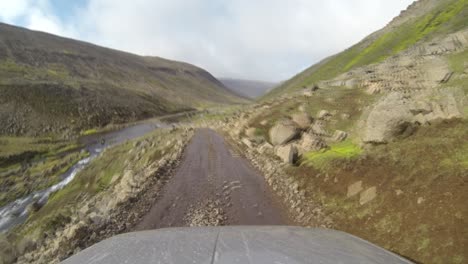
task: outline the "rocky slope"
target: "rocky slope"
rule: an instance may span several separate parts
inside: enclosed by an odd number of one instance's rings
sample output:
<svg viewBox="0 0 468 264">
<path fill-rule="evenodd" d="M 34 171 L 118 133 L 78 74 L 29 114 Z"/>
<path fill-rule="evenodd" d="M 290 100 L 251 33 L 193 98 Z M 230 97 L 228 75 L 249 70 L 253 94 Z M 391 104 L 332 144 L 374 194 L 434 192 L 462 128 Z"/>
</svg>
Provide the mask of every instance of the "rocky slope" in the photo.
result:
<svg viewBox="0 0 468 264">
<path fill-rule="evenodd" d="M 291 212 L 301 224 L 331 227 L 357 235 L 419 263 L 465 263 L 468 259 L 466 249 L 466 221 L 468 214 L 465 203 L 468 192 L 465 182 L 468 165 L 467 125 L 468 109 L 468 0 L 437 1 L 422 0 L 416 2 L 384 28 L 344 52 L 326 59 L 293 78 L 264 97 L 257 105 L 243 109 L 215 122 L 214 126 L 226 132 L 234 141 L 241 142 L 246 154 L 264 173 L 267 181 L 291 207 Z"/>
<path fill-rule="evenodd" d="M 171 61 L 156 57 L 144 57 L 100 47 L 90 44 L 4 24 L 0 24 L 0 124 L 0 134 L 18 135 L 76 131 L 94 127 L 146 118 L 179 111 L 216 105 L 244 102 L 238 96 L 228 90 L 216 79 L 204 70 L 185 63 Z"/>
<path fill-rule="evenodd" d="M 461 31 L 467 27 L 468 5 L 467 0 L 419 0 L 410 5 L 407 10 L 403 11 L 384 28 L 371 34 L 360 42 L 342 52 L 327 58 L 295 76 L 267 94 L 264 98 L 269 98 L 313 86 L 321 81 L 333 79 L 339 75 L 363 66 L 375 64 L 396 56 L 396 60 L 389 62 L 387 69 L 391 69 L 390 65 L 404 67 L 408 66 L 409 71 L 418 64 L 424 63 L 424 55 L 441 55 L 449 51 L 460 50 L 460 45 L 467 45 L 458 42 L 456 34 L 451 36 L 456 38 L 446 38 L 450 34 Z M 408 53 L 416 57 L 412 67 L 409 63 L 412 58 L 406 57 Z M 399 64 L 398 59 L 402 55 L 406 59 Z M 386 76 L 391 77 L 392 72 L 385 72 Z M 428 57 L 428 60 L 439 60 L 441 59 Z M 419 45 L 416 49 L 410 49 L 415 45 Z M 350 81 L 347 85 L 354 85 Z M 409 74 L 404 79 L 410 78 Z M 406 51 L 406 55 L 400 54 Z"/>
<path fill-rule="evenodd" d="M 71 182 L 69 186 L 53 194 L 47 203 L 39 210 L 32 212 L 26 223 L 9 232 L 5 236 L 0 234 L 0 257 L 1 263 L 55 263 L 97 242 L 117 234 L 130 231 L 148 211 L 160 196 L 161 190 L 172 175 L 174 169 L 177 165 L 185 146 L 193 135 L 193 129 L 183 128 L 159 129 L 138 139 L 105 150 L 90 166 L 79 172 L 75 180 Z"/>
</svg>

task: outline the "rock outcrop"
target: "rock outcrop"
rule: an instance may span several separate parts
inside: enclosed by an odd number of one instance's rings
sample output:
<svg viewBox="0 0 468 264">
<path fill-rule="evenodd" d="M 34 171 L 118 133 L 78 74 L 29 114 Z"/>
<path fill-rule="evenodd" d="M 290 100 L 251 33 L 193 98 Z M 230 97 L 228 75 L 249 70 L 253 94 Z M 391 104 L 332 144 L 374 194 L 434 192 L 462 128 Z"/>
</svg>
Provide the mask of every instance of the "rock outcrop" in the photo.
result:
<svg viewBox="0 0 468 264">
<path fill-rule="evenodd" d="M 304 130 L 309 128 L 312 123 L 312 118 L 307 113 L 303 112 L 299 112 L 292 115 L 291 116 L 292 120 L 297 124 L 299 128 Z"/>
<path fill-rule="evenodd" d="M 290 141 L 295 138 L 299 135 L 299 131 L 296 124 L 293 122 L 289 120 L 283 120 L 279 122 L 275 125 L 275 126 L 271 128 L 269 132 L 270 142 L 274 145 L 280 145 L 288 143 Z"/>
</svg>

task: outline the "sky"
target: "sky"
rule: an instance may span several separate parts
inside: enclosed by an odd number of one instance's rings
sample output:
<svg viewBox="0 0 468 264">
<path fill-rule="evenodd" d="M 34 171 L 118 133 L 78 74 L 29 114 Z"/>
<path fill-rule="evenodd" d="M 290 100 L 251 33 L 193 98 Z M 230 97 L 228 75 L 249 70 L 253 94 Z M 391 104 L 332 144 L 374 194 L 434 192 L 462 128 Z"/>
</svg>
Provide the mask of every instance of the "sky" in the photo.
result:
<svg viewBox="0 0 468 264">
<path fill-rule="evenodd" d="M 369 34 L 383 27 L 409 5 L 414 0 L 229 0 L 35 0 L 0 0 L 0 21 L 6 23 L 94 43 L 99 45 L 143 55 L 160 57 L 187 62 L 202 67 L 218 77 L 224 77 L 270 81 L 283 81 L 325 58 L 343 50 L 358 42 Z"/>
</svg>

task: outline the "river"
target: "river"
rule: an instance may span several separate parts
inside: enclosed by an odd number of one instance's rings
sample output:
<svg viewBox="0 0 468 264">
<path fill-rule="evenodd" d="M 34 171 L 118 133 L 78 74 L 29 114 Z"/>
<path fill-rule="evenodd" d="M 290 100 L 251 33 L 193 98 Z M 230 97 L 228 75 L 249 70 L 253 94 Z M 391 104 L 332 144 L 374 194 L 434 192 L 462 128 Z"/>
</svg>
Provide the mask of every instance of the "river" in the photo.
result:
<svg viewBox="0 0 468 264">
<path fill-rule="evenodd" d="M 9 230 L 13 227 L 26 221 L 28 217 L 28 206 L 35 202 L 42 204 L 46 203 L 50 194 L 64 187 L 73 180 L 77 173 L 87 166 L 93 160 L 106 148 L 117 145 L 132 139 L 139 137 L 160 127 L 166 126 L 157 119 L 151 119 L 136 123 L 120 130 L 88 136 L 80 138 L 80 142 L 89 153 L 89 157 L 82 159 L 75 164 L 66 172 L 61 177 L 62 181 L 44 190 L 34 192 L 25 197 L 16 200 L 0 208 L 0 232 L 3 233 Z"/>
</svg>

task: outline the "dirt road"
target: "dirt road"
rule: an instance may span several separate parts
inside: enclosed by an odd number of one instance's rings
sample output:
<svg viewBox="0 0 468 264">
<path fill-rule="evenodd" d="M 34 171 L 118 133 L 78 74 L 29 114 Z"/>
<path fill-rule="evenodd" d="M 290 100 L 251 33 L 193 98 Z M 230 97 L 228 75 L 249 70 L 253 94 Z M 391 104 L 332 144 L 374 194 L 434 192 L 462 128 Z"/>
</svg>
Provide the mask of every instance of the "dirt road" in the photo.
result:
<svg viewBox="0 0 468 264">
<path fill-rule="evenodd" d="M 263 177 L 243 158 L 233 151 L 219 134 L 209 129 L 201 129 L 196 131 L 195 135 L 186 149 L 179 167 L 166 185 L 160 197 L 134 230 L 143 230 L 169 227 L 219 225 L 276 225 L 291 224 L 283 213 L 281 206 L 265 182 Z"/>
</svg>

